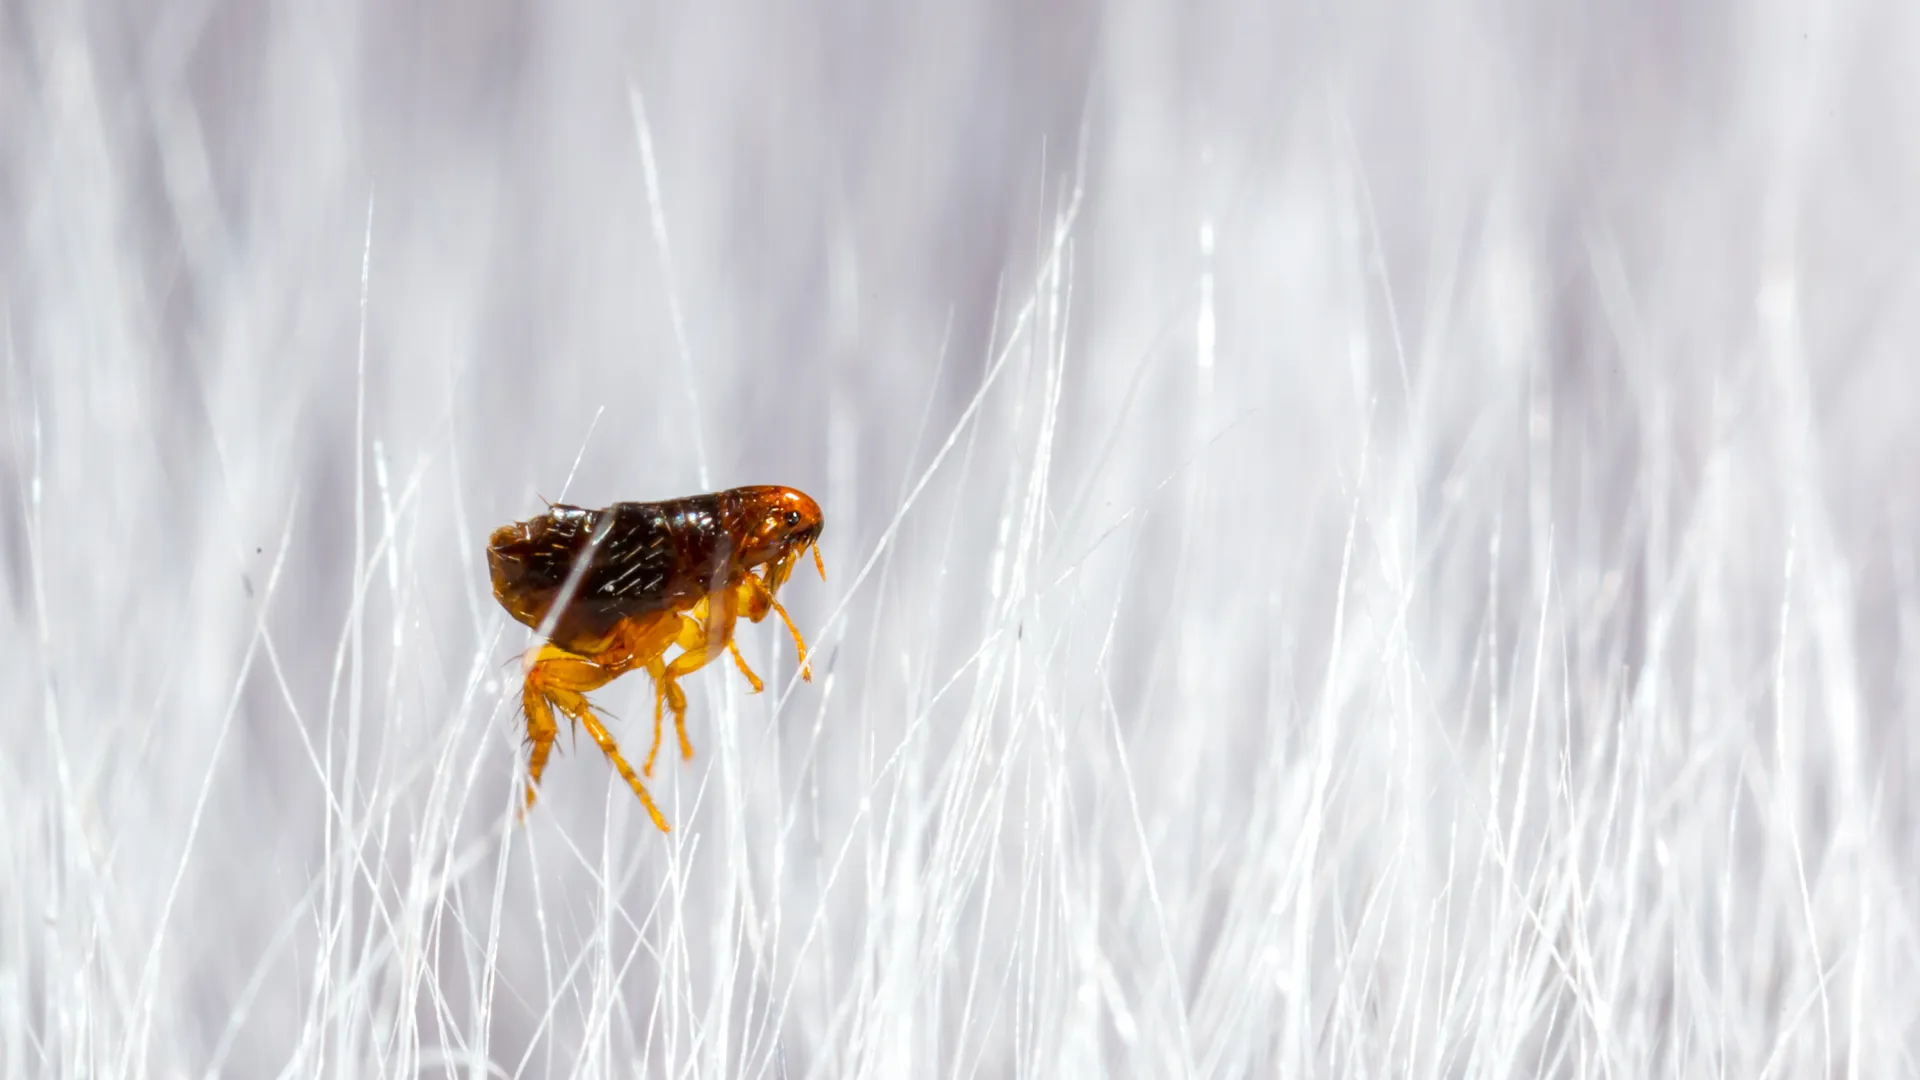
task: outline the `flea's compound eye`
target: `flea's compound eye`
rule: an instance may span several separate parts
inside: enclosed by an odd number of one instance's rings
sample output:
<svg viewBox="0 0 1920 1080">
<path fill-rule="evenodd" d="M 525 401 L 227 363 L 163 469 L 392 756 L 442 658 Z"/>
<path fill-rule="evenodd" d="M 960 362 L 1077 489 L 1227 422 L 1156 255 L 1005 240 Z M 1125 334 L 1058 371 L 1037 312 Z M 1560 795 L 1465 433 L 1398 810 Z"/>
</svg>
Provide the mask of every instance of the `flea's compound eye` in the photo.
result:
<svg viewBox="0 0 1920 1080">
<path fill-rule="evenodd" d="M 790 510 L 785 513 L 785 522 L 788 527 L 792 527 L 796 526 L 800 523 L 801 517 L 800 513 L 794 510 Z"/>
</svg>

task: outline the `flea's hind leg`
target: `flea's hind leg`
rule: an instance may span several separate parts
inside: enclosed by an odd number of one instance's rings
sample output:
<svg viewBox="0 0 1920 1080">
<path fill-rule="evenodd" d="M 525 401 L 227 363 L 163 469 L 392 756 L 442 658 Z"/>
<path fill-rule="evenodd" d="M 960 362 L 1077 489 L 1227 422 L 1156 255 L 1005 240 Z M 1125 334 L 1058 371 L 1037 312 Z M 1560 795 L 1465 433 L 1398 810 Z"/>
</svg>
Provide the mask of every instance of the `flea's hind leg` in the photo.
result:
<svg viewBox="0 0 1920 1080">
<path fill-rule="evenodd" d="M 528 725 L 527 739 L 530 745 L 529 776 L 522 813 L 531 808 L 537 798 L 537 789 L 558 730 L 554 715 L 555 708 L 573 720 L 589 710 L 583 693 L 602 685 L 613 677 L 613 673 L 583 657 L 547 644 L 532 651 L 525 662 L 526 673 L 523 688 L 523 703 Z"/>
<path fill-rule="evenodd" d="M 751 692 L 757 694 L 764 690 L 764 685 L 761 679 L 750 669 L 740 651 L 735 640 L 730 638 L 728 642 L 728 648 L 739 670 L 746 678 L 751 686 Z"/>
<path fill-rule="evenodd" d="M 558 730 L 548 700 L 533 678 L 529 677 L 523 687 L 523 707 L 527 722 L 527 741 L 530 747 L 529 770 L 521 816 L 531 809 L 537 797 L 537 788 Z"/>
<path fill-rule="evenodd" d="M 670 827 L 639 777 L 624 758 L 611 734 L 591 712 L 584 712 L 580 719 L 595 742 L 640 799 L 656 827 L 663 833 L 670 832 Z"/>
<path fill-rule="evenodd" d="M 591 737 L 634 791 L 658 828 L 669 832 L 669 827 L 650 795 L 621 754 L 615 741 L 595 716 L 584 694 L 612 680 L 620 671 L 548 645 L 541 648 L 529 667 L 523 698 L 528 707 L 530 736 L 535 740 L 526 805 L 532 805 L 539 776 L 557 729 L 552 717 L 553 708 L 586 727 Z M 545 725 L 535 733 L 536 719 Z"/>
</svg>

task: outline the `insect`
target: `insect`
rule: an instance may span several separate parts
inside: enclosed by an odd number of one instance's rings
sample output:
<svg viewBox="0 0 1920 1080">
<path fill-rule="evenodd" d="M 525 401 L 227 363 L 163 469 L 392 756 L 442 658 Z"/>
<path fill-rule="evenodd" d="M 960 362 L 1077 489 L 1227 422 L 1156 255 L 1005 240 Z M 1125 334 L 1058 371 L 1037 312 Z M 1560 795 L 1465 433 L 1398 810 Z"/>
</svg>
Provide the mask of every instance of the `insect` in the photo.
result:
<svg viewBox="0 0 1920 1080">
<path fill-rule="evenodd" d="M 556 711 L 585 730 L 640 799 L 659 830 L 671 830 L 640 777 L 651 777 L 662 734 L 663 706 L 671 708 L 683 760 L 694 756 L 685 728 L 686 696 L 677 681 L 728 650 L 756 694 L 764 687 L 739 652 L 733 633 L 739 616 L 757 622 L 777 612 L 795 641 L 802 676 L 811 680 L 804 640 L 775 595 L 808 549 L 823 580 L 825 572 L 818 545 L 824 522 L 818 503 L 798 490 L 778 486 L 753 486 L 656 502 L 620 502 L 599 510 L 551 503 L 544 514 L 493 530 L 486 550 L 495 598 L 513 617 L 547 639 L 524 653 L 522 699 L 531 754 L 523 814 L 531 808 L 557 731 Z M 639 776 L 635 773 L 584 695 L 634 669 L 646 670 L 655 688 L 653 743 Z M 676 645 L 681 651 L 669 661 L 665 654 Z"/>
</svg>

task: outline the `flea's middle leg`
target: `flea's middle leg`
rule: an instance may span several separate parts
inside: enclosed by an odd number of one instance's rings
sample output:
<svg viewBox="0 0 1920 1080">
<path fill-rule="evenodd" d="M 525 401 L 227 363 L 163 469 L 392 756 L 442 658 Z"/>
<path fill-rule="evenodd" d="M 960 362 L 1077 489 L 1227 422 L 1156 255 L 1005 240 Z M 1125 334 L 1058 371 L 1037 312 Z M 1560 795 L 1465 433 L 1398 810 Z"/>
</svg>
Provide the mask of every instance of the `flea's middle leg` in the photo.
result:
<svg viewBox="0 0 1920 1080">
<path fill-rule="evenodd" d="M 643 775 L 650 777 L 662 739 L 664 710 L 670 708 L 674 713 L 676 731 L 683 759 L 691 759 L 694 753 L 685 728 L 686 698 L 663 656 L 666 646 L 651 654 L 644 663 L 655 688 L 654 729 L 652 745 L 642 769 Z M 708 615 L 708 606 L 703 599 L 690 613 L 676 616 L 673 625 L 673 634 L 667 645 L 679 645 L 683 651 L 682 657 L 676 657 L 676 663 L 689 651 L 702 647 L 709 637 L 705 620 Z"/>
<path fill-rule="evenodd" d="M 657 657 L 647 665 L 656 685 L 656 739 L 645 770 L 651 776 L 651 765 L 658 748 L 663 704 L 672 710 L 683 759 L 692 759 L 693 750 L 686 731 L 685 716 L 688 702 L 677 680 L 705 665 L 723 649 L 731 646 L 736 617 L 735 594 L 729 589 L 704 597 L 689 615 L 682 616 L 675 642 L 684 650 L 669 663 L 663 664 Z"/>
</svg>

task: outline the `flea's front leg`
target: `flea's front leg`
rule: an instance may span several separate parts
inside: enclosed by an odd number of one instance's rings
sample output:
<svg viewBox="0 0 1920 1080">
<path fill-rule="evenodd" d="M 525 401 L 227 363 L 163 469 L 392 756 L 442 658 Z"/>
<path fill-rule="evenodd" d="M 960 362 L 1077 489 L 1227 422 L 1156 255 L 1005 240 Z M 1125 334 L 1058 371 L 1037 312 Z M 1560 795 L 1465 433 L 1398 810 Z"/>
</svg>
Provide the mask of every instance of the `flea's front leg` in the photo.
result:
<svg viewBox="0 0 1920 1080">
<path fill-rule="evenodd" d="M 783 606 L 779 604 L 772 591 L 759 576 L 749 573 L 744 576 L 735 588 L 737 604 L 741 613 L 757 624 L 771 611 L 777 613 L 785 624 L 795 642 L 801 675 L 807 681 L 812 680 L 805 642 L 796 626 Z"/>
</svg>

